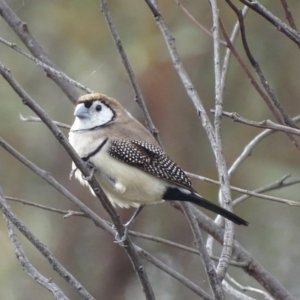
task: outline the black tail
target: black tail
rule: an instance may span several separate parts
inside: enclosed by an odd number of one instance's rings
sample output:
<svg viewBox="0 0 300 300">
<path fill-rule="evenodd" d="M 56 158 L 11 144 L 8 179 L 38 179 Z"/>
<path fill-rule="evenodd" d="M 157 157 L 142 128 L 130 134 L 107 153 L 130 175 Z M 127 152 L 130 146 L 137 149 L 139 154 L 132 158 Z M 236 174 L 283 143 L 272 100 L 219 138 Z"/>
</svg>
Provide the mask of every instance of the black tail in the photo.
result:
<svg viewBox="0 0 300 300">
<path fill-rule="evenodd" d="M 169 187 L 166 191 L 162 198 L 165 200 L 174 200 L 190 202 L 216 213 L 235 223 L 236 224 L 241 225 L 248 226 L 248 222 L 231 212 L 207 200 L 203 198 L 199 195 L 187 189 L 179 187 Z"/>
</svg>

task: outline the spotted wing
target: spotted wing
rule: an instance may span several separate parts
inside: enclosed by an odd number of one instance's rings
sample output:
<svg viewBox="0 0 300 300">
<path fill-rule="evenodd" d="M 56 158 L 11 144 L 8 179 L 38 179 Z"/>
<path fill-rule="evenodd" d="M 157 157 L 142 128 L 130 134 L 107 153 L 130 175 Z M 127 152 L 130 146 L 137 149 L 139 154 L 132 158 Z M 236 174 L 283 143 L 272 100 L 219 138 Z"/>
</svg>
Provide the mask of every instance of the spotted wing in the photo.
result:
<svg viewBox="0 0 300 300">
<path fill-rule="evenodd" d="M 143 141 L 133 140 L 112 140 L 111 146 L 109 150 L 110 155 L 116 159 L 131 165 L 157 177 L 164 179 L 179 185 L 184 186 L 190 189 L 192 188 L 191 182 L 182 169 L 167 156 L 160 148 L 149 143 Z"/>
</svg>

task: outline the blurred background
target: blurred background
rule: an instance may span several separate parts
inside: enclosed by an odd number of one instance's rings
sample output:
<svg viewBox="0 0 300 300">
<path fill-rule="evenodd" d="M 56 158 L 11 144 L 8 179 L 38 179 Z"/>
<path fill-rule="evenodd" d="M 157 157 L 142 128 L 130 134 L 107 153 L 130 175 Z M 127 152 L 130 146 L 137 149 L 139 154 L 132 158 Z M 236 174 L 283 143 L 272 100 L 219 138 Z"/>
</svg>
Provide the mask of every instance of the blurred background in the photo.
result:
<svg viewBox="0 0 300 300">
<path fill-rule="evenodd" d="M 114 20 L 146 101 L 148 108 L 168 154 L 185 170 L 214 179 L 218 178 L 212 150 L 194 108 L 173 68 L 166 46 L 145 1 L 107 1 Z M 97 1 L 65 0 L 61 1 L 41 0 L 8 0 L 8 4 L 23 21 L 27 23 L 31 32 L 55 64 L 68 75 L 95 91 L 107 94 L 117 99 L 137 118 L 143 123 L 141 111 L 134 99 L 133 91 Z M 114 243 L 112 237 L 83 218 L 75 217 L 63 219 L 61 215 L 10 202 L 13 210 L 25 223 L 49 248 L 64 266 L 79 280 L 96 299 L 145 299 L 125 251 Z M 248 228 L 236 227 L 236 239 L 296 297 L 300 299 L 300 265 L 300 237 L 298 227 L 300 223 L 300 208 L 254 198 L 249 199 L 234 209 L 236 213 L 251 223 Z M 22 102 L 1 76 L 0 83 L 0 135 L 19 151 L 41 168 L 48 171 L 61 183 L 102 217 L 109 219 L 99 202 L 75 180 L 69 180 L 71 160 L 43 123 L 25 123 L 20 120 L 20 114 L 27 116 L 34 114 Z M 281 102 L 291 116 L 300 113 L 299 97 L 299 48 L 268 23 L 250 11 L 246 19 L 246 28 L 250 47 Z M 181 58 L 208 112 L 214 108 L 213 40 L 201 31 L 180 9 L 173 0 L 159 2 L 165 20 L 175 38 Z M 231 185 L 251 190 L 273 182 L 290 173 L 295 178 L 299 178 L 299 152 L 284 134 L 278 133 L 264 139 L 232 176 Z M 73 105 L 53 82 L 34 63 L 0 43 L 0 59 L 31 97 L 55 120 L 69 124 L 73 122 Z M 62 195 L 0 148 L 0 183 L 6 196 L 16 197 L 57 208 L 77 210 Z M 0 299 L 53 299 L 49 293 L 23 272 L 12 250 L 4 221 L 0 219 L 0 242 L 1 248 L 0 273 Z M 224 110 L 237 112 L 247 118 L 259 121 L 273 117 L 236 62 L 232 58 L 224 95 Z M 146 207 L 132 229 L 175 241 L 193 247 L 193 239 L 186 218 L 167 204 Z M 134 238 L 135 242 L 179 272 L 210 292 L 202 264 L 197 256 L 159 244 Z M 223 152 L 229 167 L 241 153 L 245 145 L 261 131 L 223 118 Z M 199 299 L 196 295 L 174 279 L 145 262 L 145 266 L 158 300 Z M 29 258 L 43 275 L 53 279 L 71 299 L 81 299 L 56 273 L 32 245 L 19 235 Z M 203 25 L 210 29 L 213 25 L 208 1 L 182 1 Z M 208 199 L 217 202 L 218 187 L 193 180 L 196 190 Z M 220 15 L 229 33 L 237 18 L 224 2 L 220 1 Z M 25 48 L 9 26 L 0 18 L 0 37 Z M 246 286 L 261 287 L 239 268 L 230 267 L 228 272 Z M 270 193 L 277 196 L 299 201 L 299 185 Z M 279 1 L 264 1 L 265 5 L 279 18 L 284 19 L 284 14 Z M 300 2 L 290 1 L 290 8 L 296 21 L 300 19 Z M 118 210 L 124 222 L 131 216 L 133 210 Z M 247 62 L 238 37 L 236 46 Z M 264 299 L 257 294 L 250 294 L 257 299 Z M 216 215 L 206 212 L 211 218 Z M 216 256 L 220 248 L 216 245 Z M 233 199 L 239 195 L 233 192 Z M 221 54 L 226 53 L 223 46 Z"/>
</svg>

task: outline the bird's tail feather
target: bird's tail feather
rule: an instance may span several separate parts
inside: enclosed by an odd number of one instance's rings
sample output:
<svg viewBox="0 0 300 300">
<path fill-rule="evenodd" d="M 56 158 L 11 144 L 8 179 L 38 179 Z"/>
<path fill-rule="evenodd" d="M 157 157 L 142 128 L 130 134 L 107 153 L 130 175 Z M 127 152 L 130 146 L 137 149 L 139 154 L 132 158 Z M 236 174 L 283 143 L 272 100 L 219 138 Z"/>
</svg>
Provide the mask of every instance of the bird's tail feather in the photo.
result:
<svg viewBox="0 0 300 300">
<path fill-rule="evenodd" d="M 218 214 L 235 223 L 236 224 L 241 225 L 248 226 L 248 222 L 231 212 L 205 199 L 199 195 L 193 192 L 183 188 L 179 187 L 169 187 L 166 191 L 163 197 L 164 200 L 175 200 L 189 202 L 195 204 Z"/>
</svg>

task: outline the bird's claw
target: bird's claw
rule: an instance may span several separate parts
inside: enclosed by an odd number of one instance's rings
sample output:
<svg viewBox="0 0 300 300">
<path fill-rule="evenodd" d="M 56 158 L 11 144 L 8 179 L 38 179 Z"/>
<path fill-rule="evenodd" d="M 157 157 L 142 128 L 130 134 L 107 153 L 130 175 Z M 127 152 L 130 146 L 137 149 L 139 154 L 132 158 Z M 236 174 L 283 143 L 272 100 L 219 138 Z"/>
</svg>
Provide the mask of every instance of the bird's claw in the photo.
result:
<svg viewBox="0 0 300 300">
<path fill-rule="evenodd" d="M 87 181 L 90 181 L 94 175 L 96 171 L 96 167 L 90 162 L 87 162 L 86 165 L 86 167 L 90 170 L 90 174 L 87 176 L 82 175 L 82 178 Z"/>
<path fill-rule="evenodd" d="M 72 169 L 69 175 L 69 179 L 70 181 L 77 170 L 77 168 L 73 168 L 75 169 Z"/>
<path fill-rule="evenodd" d="M 122 237 L 121 238 L 118 232 L 115 227 L 114 225 L 113 227 L 116 231 L 115 237 L 115 241 L 113 241 L 123 247 L 127 247 L 124 243 L 128 236 L 128 230 L 129 230 L 127 226 L 125 224 L 124 227 L 124 232 Z"/>
</svg>

